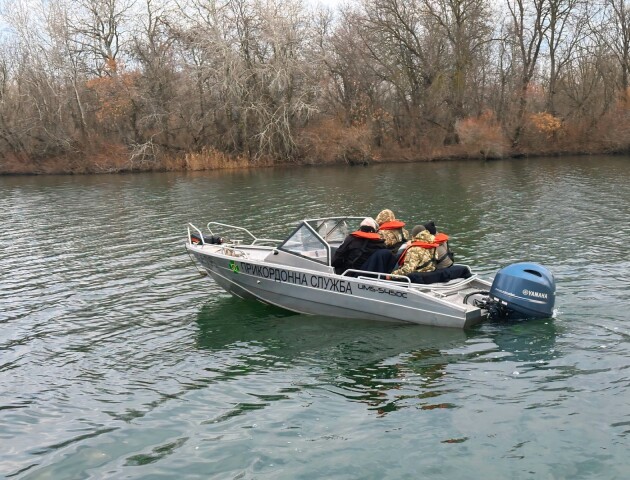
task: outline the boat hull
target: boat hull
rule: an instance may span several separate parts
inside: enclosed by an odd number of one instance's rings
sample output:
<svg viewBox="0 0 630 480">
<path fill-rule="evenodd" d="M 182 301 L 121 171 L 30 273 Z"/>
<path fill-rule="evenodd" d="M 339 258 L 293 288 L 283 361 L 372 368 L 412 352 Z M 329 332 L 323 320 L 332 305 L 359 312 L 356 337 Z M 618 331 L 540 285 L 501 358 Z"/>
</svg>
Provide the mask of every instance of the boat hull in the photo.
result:
<svg viewBox="0 0 630 480">
<path fill-rule="evenodd" d="M 485 312 L 477 308 L 444 299 L 428 291 L 422 291 L 407 283 L 382 282 L 372 279 L 358 278 L 273 264 L 260 260 L 226 255 L 221 249 L 187 245 L 188 249 L 203 268 L 224 290 L 238 297 L 254 299 L 298 313 L 338 317 L 412 323 L 445 327 L 466 328 L 484 320 Z"/>
</svg>

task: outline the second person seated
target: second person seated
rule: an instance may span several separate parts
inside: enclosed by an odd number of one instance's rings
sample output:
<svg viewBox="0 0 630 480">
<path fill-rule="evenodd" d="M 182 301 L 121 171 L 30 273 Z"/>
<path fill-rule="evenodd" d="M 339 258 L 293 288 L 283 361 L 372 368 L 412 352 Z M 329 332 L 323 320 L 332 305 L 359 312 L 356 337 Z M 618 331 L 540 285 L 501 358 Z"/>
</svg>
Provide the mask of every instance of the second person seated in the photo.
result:
<svg viewBox="0 0 630 480">
<path fill-rule="evenodd" d="M 404 228 L 405 223 L 397 219 L 393 211 L 389 209 L 384 209 L 377 215 L 376 220 L 378 227 L 378 233 L 384 241 L 387 248 L 394 252 L 409 239 L 409 232 Z"/>
<path fill-rule="evenodd" d="M 393 255 L 381 237 L 377 232 L 378 228 L 377 222 L 372 217 L 367 217 L 362 221 L 358 230 L 349 234 L 335 252 L 331 264 L 335 269 L 335 273 L 340 274 L 349 269 L 374 271 L 375 272 L 388 273 L 391 268 Z"/>
</svg>

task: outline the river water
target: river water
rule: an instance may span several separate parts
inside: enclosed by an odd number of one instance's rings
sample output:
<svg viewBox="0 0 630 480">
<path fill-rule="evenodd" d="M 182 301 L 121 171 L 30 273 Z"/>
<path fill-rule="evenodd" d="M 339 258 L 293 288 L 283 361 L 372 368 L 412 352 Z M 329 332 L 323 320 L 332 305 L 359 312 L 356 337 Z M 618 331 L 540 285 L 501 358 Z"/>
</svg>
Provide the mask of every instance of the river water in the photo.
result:
<svg viewBox="0 0 630 480">
<path fill-rule="evenodd" d="M 630 157 L 585 157 L 353 167 L 270 169 L 242 172 L 0 178 L 0 477 L 26 479 L 139 478 L 260 479 L 626 479 L 630 474 L 630 247 Z M 275 308 L 230 297 L 195 269 L 184 249 L 186 222 L 202 225 L 211 220 L 245 226 L 260 236 L 283 237 L 299 217 L 375 214 L 389 207 L 410 226 L 432 219 L 449 235 L 457 259 L 488 278 L 501 267 L 524 260 L 542 263 L 554 273 L 558 285 L 554 319 L 506 323 L 486 323 L 467 331 L 295 315 Z"/>
</svg>

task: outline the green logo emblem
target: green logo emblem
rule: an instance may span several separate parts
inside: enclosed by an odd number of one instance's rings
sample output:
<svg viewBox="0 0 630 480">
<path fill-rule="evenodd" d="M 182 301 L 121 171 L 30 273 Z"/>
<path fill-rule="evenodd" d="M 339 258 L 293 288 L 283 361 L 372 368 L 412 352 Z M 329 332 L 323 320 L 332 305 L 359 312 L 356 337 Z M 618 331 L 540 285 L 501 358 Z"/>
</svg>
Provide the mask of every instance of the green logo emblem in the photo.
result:
<svg viewBox="0 0 630 480">
<path fill-rule="evenodd" d="M 232 260 L 232 261 L 229 262 L 229 268 L 235 273 L 239 273 L 239 268 L 236 262 Z"/>
</svg>

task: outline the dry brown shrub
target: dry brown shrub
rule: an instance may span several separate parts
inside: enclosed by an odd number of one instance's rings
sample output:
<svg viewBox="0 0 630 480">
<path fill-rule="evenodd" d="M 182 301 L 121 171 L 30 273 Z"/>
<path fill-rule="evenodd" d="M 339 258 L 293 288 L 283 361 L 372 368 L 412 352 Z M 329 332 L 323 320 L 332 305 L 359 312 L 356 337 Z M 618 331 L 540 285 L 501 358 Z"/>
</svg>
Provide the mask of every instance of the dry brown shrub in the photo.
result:
<svg viewBox="0 0 630 480">
<path fill-rule="evenodd" d="M 94 149 L 90 152 L 86 153 L 86 163 L 89 165 L 88 170 L 92 173 L 115 173 L 130 170 L 128 149 L 124 145 L 115 143 L 100 143 L 98 149 Z"/>
<path fill-rule="evenodd" d="M 226 169 L 238 169 L 251 167 L 255 165 L 245 156 L 241 155 L 230 155 L 212 148 L 207 148 L 199 152 L 192 152 L 186 153 L 183 157 L 183 161 L 173 158 L 165 161 L 166 169 L 169 169 L 181 162 L 183 169 L 192 171 Z M 256 161 L 255 166 L 269 166 L 269 162 L 263 159 Z"/>
<path fill-rule="evenodd" d="M 538 112 L 540 113 L 531 114 L 529 118 L 533 128 L 548 138 L 556 137 L 562 127 L 562 121 L 557 117 L 547 112 Z"/>
<path fill-rule="evenodd" d="M 439 152 L 432 146 L 422 141 L 414 147 L 402 146 L 397 142 L 385 141 L 380 148 L 374 150 L 373 156 L 374 162 L 409 162 L 429 160 L 433 159 L 437 154 L 439 157 Z"/>
<path fill-rule="evenodd" d="M 478 117 L 471 117 L 458 121 L 456 125 L 456 130 L 459 137 L 461 145 L 471 154 L 480 154 L 486 158 L 502 158 L 506 153 L 508 149 L 508 142 L 499 123 L 496 119 L 492 111 L 487 111 Z"/>
<path fill-rule="evenodd" d="M 299 136 L 299 142 L 302 146 L 304 152 L 303 157 L 306 164 L 324 164 L 341 163 L 354 164 L 369 163 L 373 158 L 371 143 L 371 127 L 366 124 L 360 124 L 344 127 L 341 121 L 336 118 L 327 118 L 312 124 L 301 132 Z"/>
<path fill-rule="evenodd" d="M 92 142 L 90 151 L 74 156 L 62 156 L 36 160 L 15 155 L 7 156 L 0 162 L 0 174 L 89 174 L 154 171 L 179 171 L 190 170 L 194 171 L 224 169 L 238 169 L 254 167 L 267 167 L 275 164 L 271 159 L 261 158 L 253 162 L 245 156 L 230 155 L 211 148 L 202 151 L 176 155 L 161 154 L 151 161 L 142 162 L 134 161 L 134 150 L 122 144 Z"/>
<path fill-rule="evenodd" d="M 600 150 L 608 152 L 628 152 L 630 149 L 630 89 L 625 92 L 620 92 L 616 102 L 613 108 L 609 110 L 606 114 L 599 118 L 596 124 L 591 127 L 592 139 L 598 141 Z"/>
<path fill-rule="evenodd" d="M 32 162 L 22 156 L 11 153 L 3 153 L 0 157 L 0 174 L 27 174 L 32 173 Z"/>
<path fill-rule="evenodd" d="M 593 134 L 593 138 L 599 141 L 602 150 L 612 152 L 625 152 L 630 150 L 630 111 L 626 108 L 616 108 L 599 119 L 598 123 L 592 130 Z"/>
<path fill-rule="evenodd" d="M 96 118 L 100 123 L 111 122 L 115 122 L 128 116 L 131 112 L 133 108 L 133 99 L 136 95 L 136 85 L 140 78 L 140 74 L 136 72 L 131 72 L 127 73 L 121 73 L 112 77 L 100 77 L 89 80 L 86 84 L 87 88 L 96 94 L 100 104 L 98 109 L 95 114 Z"/>
<path fill-rule="evenodd" d="M 524 153 L 541 155 L 546 154 L 559 153 L 564 150 L 562 143 L 564 135 L 564 127 L 562 120 L 547 112 L 541 112 L 528 114 L 525 119 L 519 140 L 519 148 L 520 152 Z"/>
<path fill-rule="evenodd" d="M 564 121 L 558 135 L 555 136 L 555 141 L 552 146 L 558 153 L 596 153 L 601 146 L 601 142 L 592 135 L 593 131 L 591 122 L 585 119 L 570 119 Z"/>
<path fill-rule="evenodd" d="M 630 90 L 625 93 L 620 91 L 616 102 L 607 112 L 600 116 L 584 116 L 566 121 L 562 127 L 561 144 L 567 147 L 566 151 L 590 154 L 612 152 L 628 152 L 630 148 Z"/>
<path fill-rule="evenodd" d="M 12 155 L 7 157 L 4 162 L 0 164 L 0 174 L 79 174 L 102 173 L 113 173 L 128 170 L 127 155 L 126 149 L 122 146 L 106 145 L 99 151 L 81 154 L 56 156 L 38 159 Z"/>
</svg>

